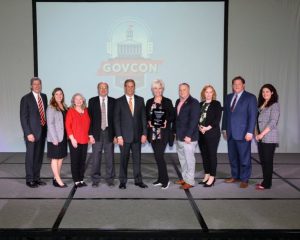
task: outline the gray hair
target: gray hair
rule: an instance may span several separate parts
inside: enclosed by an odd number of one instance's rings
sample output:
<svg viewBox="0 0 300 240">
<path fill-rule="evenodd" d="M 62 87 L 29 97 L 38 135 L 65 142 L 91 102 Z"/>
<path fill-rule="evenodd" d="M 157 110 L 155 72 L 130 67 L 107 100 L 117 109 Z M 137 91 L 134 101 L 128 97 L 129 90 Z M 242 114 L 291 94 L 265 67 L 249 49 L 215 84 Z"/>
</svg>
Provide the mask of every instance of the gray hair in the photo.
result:
<svg viewBox="0 0 300 240">
<path fill-rule="evenodd" d="M 75 108 L 75 104 L 74 99 L 78 96 L 80 96 L 82 98 L 83 102 L 82 106 L 80 107 L 83 109 L 85 109 L 87 106 L 85 97 L 80 93 L 76 93 L 72 96 L 71 101 L 71 106 L 69 107 L 74 108 Z"/>
<path fill-rule="evenodd" d="M 109 87 L 108 83 L 104 82 L 99 82 L 97 86 L 97 88 L 99 88 L 101 84 L 105 84 L 107 87 L 108 90 L 109 88 Z"/>
<path fill-rule="evenodd" d="M 160 86 L 164 91 L 165 85 L 163 81 L 164 80 L 159 79 L 155 79 L 155 81 L 154 79 L 151 85 L 151 89 L 153 89 L 155 85 L 160 85 Z"/>
<path fill-rule="evenodd" d="M 189 89 L 190 89 L 190 85 L 188 83 L 184 82 L 185 83 L 181 83 L 180 82 L 179 87 L 183 86 L 187 86 L 188 88 Z"/>
<path fill-rule="evenodd" d="M 38 77 L 32 77 L 30 80 L 30 85 L 32 86 L 34 81 L 39 81 L 41 85 L 42 82 L 40 78 Z"/>
</svg>

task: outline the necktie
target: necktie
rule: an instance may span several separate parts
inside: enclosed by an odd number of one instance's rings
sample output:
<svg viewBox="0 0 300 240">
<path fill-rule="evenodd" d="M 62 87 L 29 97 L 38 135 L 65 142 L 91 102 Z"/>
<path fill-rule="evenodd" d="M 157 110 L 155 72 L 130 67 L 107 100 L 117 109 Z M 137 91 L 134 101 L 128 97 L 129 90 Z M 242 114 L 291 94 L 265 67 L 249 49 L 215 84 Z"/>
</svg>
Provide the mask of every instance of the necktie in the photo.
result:
<svg viewBox="0 0 300 240">
<path fill-rule="evenodd" d="M 130 97 L 129 100 L 129 107 L 132 114 L 133 116 L 133 106 L 132 97 Z"/>
<path fill-rule="evenodd" d="M 107 125 L 106 120 L 106 112 L 105 99 L 103 98 L 101 106 L 101 129 L 104 130 L 105 130 Z"/>
<path fill-rule="evenodd" d="M 45 115 L 43 107 L 43 103 L 41 98 L 39 94 L 38 96 L 38 109 L 40 114 L 40 118 L 41 124 L 43 127 L 46 123 Z"/>
<path fill-rule="evenodd" d="M 232 103 L 230 109 L 232 113 L 234 109 L 236 104 L 237 98 L 237 94 L 235 94 L 235 97 Z"/>
</svg>

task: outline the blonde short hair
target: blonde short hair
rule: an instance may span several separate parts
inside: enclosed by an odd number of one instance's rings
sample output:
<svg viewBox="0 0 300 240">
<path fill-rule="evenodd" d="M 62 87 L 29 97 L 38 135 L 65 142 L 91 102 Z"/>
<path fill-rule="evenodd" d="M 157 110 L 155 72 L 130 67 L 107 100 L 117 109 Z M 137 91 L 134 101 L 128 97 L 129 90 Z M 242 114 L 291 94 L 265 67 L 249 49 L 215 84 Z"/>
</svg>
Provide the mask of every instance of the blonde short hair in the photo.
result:
<svg viewBox="0 0 300 240">
<path fill-rule="evenodd" d="M 82 98 L 83 102 L 82 106 L 80 107 L 83 109 L 85 109 L 87 106 L 85 97 L 80 93 L 75 93 L 72 97 L 71 102 L 71 106 L 69 107 L 74 108 L 75 108 L 75 103 L 74 101 L 77 96 L 80 96 Z"/>
<path fill-rule="evenodd" d="M 155 85 L 160 85 L 160 86 L 164 91 L 165 85 L 163 81 L 164 80 L 159 79 L 155 79 L 155 81 L 154 79 L 151 85 L 151 89 L 153 89 Z"/>
<path fill-rule="evenodd" d="M 205 99 L 205 91 L 209 88 L 211 88 L 213 92 L 213 94 L 212 99 L 215 100 L 216 100 L 217 96 L 216 92 L 213 86 L 209 84 L 207 85 L 205 85 L 202 90 L 200 94 L 201 100 L 204 101 Z"/>
</svg>

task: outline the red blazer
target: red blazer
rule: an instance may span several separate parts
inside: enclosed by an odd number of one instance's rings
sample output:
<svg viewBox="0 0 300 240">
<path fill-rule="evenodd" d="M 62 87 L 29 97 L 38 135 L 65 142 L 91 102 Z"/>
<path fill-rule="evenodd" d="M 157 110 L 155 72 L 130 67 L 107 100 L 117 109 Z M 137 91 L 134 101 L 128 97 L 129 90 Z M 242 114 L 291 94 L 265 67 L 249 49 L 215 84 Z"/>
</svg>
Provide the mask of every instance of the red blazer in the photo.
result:
<svg viewBox="0 0 300 240">
<path fill-rule="evenodd" d="M 85 109 L 83 114 L 81 114 L 74 109 L 75 108 L 70 108 L 67 113 L 66 118 L 66 124 L 65 122 L 66 128 L 67 136 L 73 135 L 79 144 L 87 144 L 89 140 L 89 135 L 90 119 L 87 108 Z"/>
</svg>

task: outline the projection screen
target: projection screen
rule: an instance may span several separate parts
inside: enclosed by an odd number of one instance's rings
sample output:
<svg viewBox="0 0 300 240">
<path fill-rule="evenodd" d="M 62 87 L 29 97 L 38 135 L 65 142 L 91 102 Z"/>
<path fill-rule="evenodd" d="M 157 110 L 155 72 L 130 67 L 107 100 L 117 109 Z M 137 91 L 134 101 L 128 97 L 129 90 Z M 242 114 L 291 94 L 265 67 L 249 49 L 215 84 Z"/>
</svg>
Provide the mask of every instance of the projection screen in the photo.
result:
<svg viewBox="0 0 300 240">
<path fill-rule="evenodd" d="M 35 1 L 34 6 L 35 60 L 35 73 L 43 80 L 43 92 L 47 94 L 50 100 L 52 90 L 56 87 L 60 87 L 64 90 L 67 104 L 69 104 L 73 93 L 80 92 L 88 99 L 97 95 L 97 84 L 102 81 L 107 82 L 110 88 L 109 95 L 117 98 L 123 94 L 123 81 L 129 77 L 136 81 L 136 94 L 144 97 L 145 101 L 152 97 L 151 88 L 151 82 L 155 79 L 162 79 L 165 83 L 164 95 L 172 99 L 174 104 L 178 96 L 178 84 L 184 82 L 190 83 L 191 89 L 191 95 L 200 100 L 200 92 L 205 84 L 212 84 L 217 92 L 217 99 L 223 103 L 224 90 L 226 85 L 226 10 L 225 1 L 155 2 L 53 2 Z M 147 145 L 143 147 L 143 152 L 151 152 L 151 147 Z M 171 152 L 175 150 L 174 147 L 166 150 Z"/>
</svg>

